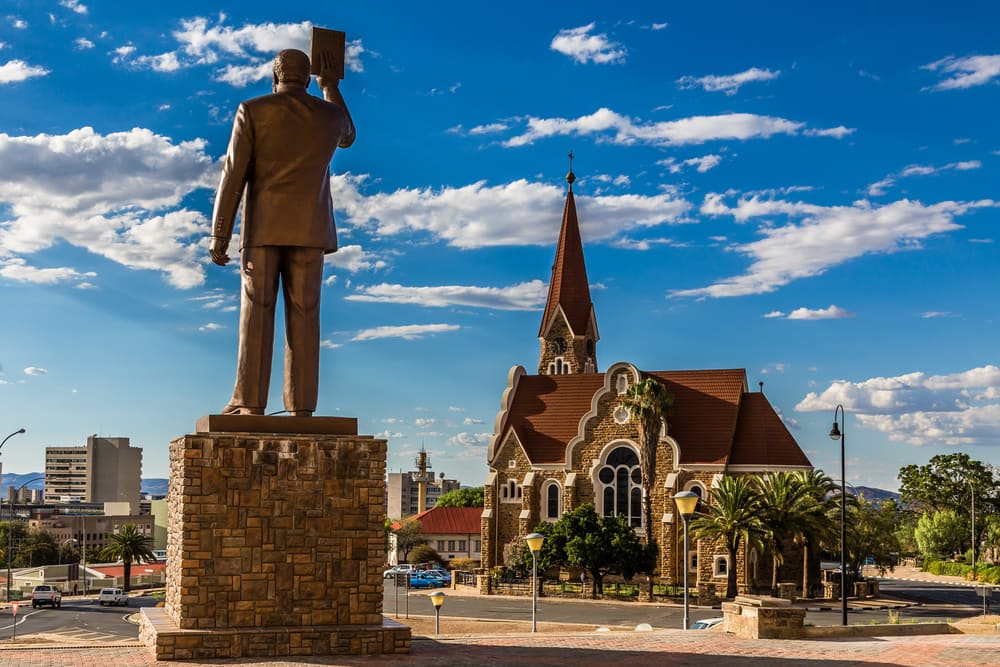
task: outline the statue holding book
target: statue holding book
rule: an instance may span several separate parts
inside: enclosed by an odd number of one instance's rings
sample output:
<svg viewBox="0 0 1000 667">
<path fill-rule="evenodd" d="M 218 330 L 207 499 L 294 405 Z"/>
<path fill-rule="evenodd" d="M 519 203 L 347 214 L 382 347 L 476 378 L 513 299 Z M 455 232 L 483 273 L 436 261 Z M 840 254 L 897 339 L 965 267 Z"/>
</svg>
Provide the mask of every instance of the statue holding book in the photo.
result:
<svg viewBox="0 0 1000 667">
<path fill-rule="evenodd" d="M 237 369 L 233 397 L 222 414 L 264 414 L 269 388 L 277 295 L 280 282 L 284 305 L 286 336 L 284 374 L 284 409 L 294 416 L 311 416 L 316 408 L 318 396 L 320 323 L 320 300 L 325 254 L 338 250 L 328 170 L 336 148 L 349 148 L 357 137 L 353 121 L 338 87 L 344 68 L 344 33 L 314 29 L 312 68 L 307 54 L 293 49 L 284 50 L 274 59 L 272 93 L 239 104 L 215 200 L 210 241 L 211 260 L 221 266 L 229 262 L 228 250 L 241 200 L 240 253 L 241 299 Z M 307 93 L 312 74 L 316 74 L 323 100 Z"/>
</svg>

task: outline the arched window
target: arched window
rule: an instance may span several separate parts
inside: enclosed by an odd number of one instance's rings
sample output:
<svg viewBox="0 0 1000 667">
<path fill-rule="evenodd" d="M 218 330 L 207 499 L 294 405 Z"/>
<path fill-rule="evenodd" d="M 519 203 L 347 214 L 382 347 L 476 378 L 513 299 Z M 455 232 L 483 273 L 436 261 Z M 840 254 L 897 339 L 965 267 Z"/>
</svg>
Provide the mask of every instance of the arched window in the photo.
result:
<svg viewBox="0 0 1000 667">
<path fill-rule="evenodd" d="M 562 505 L 561 490 L 559 484 L 554 481 L 550 481 L 544 488 L 542 500 L 543 504 L 543 516 L 545 520 L 552 521 L 558 520 L 562 512 Z"/>
<path fill-rule="evenodd" d="M 605 463 L 598 471 L 598 489 L 603 501 L 603 516 L 624 516 L 634 528 L 642 525 L 642 505 L 641 472 L 637 455 L 630 447 L 622 446 L 614 449 L 608 456 Z"/>
</svg>

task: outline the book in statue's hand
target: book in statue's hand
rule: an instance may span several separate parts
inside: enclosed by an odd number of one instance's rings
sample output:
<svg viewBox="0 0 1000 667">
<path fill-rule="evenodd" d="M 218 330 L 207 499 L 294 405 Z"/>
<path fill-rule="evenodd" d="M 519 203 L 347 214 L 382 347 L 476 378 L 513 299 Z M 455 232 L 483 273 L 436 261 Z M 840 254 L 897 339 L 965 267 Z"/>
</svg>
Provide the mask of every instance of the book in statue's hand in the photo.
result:
<svg viewBox="0 0 1000 667">
<path fill-rule="evenodd" d="M 310 61 L 312 74 L 328 77 L 334 76 L 338 79 L 344 79 L 345 44 L 346 36 L 345 32 L 313 27 L 312 33 Z"/>
</svg>

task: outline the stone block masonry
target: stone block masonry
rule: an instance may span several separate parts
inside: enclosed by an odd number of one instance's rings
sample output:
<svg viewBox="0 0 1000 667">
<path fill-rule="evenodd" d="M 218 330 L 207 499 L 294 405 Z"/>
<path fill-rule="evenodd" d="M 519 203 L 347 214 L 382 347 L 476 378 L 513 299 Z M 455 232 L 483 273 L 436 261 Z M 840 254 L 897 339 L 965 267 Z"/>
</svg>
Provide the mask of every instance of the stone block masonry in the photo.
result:
<svg viewBox="0 0 1000 667">
<path fill-rule="evenodd" d="M 359 435 L 215 432 L 187 435 L 171 442 L 166 606 L 161 610 L 144 610 L 140 634 L 159 659 L 181 659 L 401 653 L 409 651 L 409 628 L 382 621 L 385 441 Z"/>
</svg>

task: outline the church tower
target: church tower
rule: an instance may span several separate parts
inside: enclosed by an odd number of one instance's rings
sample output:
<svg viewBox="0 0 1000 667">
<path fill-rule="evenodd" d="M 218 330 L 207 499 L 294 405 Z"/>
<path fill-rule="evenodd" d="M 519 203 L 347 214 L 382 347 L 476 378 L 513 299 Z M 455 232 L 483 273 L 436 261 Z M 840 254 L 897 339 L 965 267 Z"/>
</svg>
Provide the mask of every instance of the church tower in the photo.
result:
<svg viewBox="0 0 1000 667">
<path fill-rule="evenodd" d="M 596 343 L 599 338 L 586 270 L 573 190 L 572 153 L 570 153 L 570 170 L 566 178 L 569 185 L 560 234 L 550 281 L 548 295 L 539 331 L 541 350 L 538 371 L 539 375 L 549 375 L 597 372 Z"/>
</svg>

